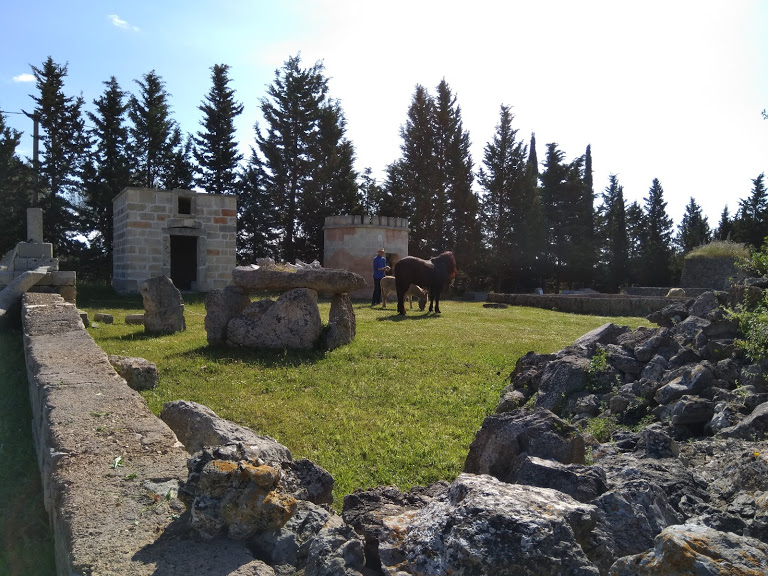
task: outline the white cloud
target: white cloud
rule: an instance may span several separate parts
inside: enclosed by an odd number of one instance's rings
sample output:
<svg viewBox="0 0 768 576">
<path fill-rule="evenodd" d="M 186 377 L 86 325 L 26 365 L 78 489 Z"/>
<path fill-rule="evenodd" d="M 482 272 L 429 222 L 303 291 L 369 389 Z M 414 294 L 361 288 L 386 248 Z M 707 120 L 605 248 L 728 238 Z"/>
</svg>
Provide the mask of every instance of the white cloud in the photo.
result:
<svg viewBox="0 0 768 576">
<path fill-rule="evenodd" d="M 18 83 L 23 83 L 34 82 L 35 78 L 33 74 L 29 73 L 24 73 L 13 77 L 13 82 Z"/>
<path fill-rule="evenodd" d="M 112 14 L 107 16 L 114 26 L 122 29 L 131 30 L 138 32 L 139 28 L 136 26 L 131 25 L 126 21 L 122 19 L 116 14 Z"/>
</svg>

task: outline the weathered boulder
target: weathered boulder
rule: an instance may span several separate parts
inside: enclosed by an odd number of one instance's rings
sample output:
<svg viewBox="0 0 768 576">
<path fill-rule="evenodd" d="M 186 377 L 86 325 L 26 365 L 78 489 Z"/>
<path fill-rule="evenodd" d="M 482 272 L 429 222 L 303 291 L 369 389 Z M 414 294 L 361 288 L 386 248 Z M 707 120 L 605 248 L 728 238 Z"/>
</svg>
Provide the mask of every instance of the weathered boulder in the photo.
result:
<svg viewBox="0 0 768 576">
<path fill-rule="evenodd" d="M 498 576 L 567 574 L 576 576 L 599 575 L 599 570 L 589 559 L 585 551 L 596 552 L 591 541 L 592 533 L 598 523 L 599 513 L 594 506 L 583 504 L 556 490 L 503 483 L 489 476 L 461 474 L 451 485 L 446 495 L 436 499 L 418 511 L 384 518 L 385 531 L 380 546 L 384 573 L 420 576 L 446 574 L 493 574 Z M 396 559 L 396 564 L 384 564 L 384 557 Z"/>
<path fill-rule="evenodd" d="M 175 400 L 164 404 L 159 416 L 171 429 L 191 455 L 207 447 L 241 443 L 250 447 L 256 457 L 267 463 L 275 464 L 293 460 L 290 450 L 269 436 L 260 435 L 250 429 L 219 417 L 216 413 L 206 406 L 191 401 Z"/>
<path fill-rule="evenodd" d="M 170 334 L 185 330 L 184 307 L 183 300 L 180 292 L 169 278 L 163 275 L 145 280 L 140 286 L 140 292 L 143 298 L 145 333 Z"/>
<path fill-rule="evenodd" d="M 246 292 L 261 291 L 278 291 L 291 290 L 297 288 L 308 288 L 324 294 L 346 294 L 365 287 L 366 283 L 362 276 L 345 270 L 303 267 L 287 271 L 266 267 L 241 266 L 235 268 L 232 274 L 234 285 L 243 288 Z"/>
<path fill-rule="evenodd" d="M 364 549 L 362 539 L 351 526 L 343 525 L 323 528 L 312 541 L 310 545 L 304 576 L 362 576 L 365 564 Z"/>
<path fill-rule="evenodd" d="M 106 313 L 95 313 L 94 316 L 94 322 L 101 322 L 105 324 L 113 324 L 114 320 L 114 316 Z"/>
<path fill-rule="evenodd" d="M 464 466 L 464 472 L 476 474 L 488 474 L 506 482 L 514 482 L 514 458 L 524 452 L 530 456 L 552 459 L 565 464 L 583 464 L 585 460 L 585 446 L 584 439 L 575 427 L 546 410 L 538 410 L 531 412 L 521 409 L 511 412 L 490 415 L 486 418 L 471 444 Z"/>
<path fill-rule="evenodd" d="M 535 405 L 536 409 L 554 410 L 563 403 L 564 397 L 584 389 L 588 382 L 587 374 L 589 367 L 589 359 L 568 355 L 551 362 L 546 365 L 541 373 Z"/>
<path fill-rule="evenodd" d="M 207 336 L 207 341 L 211 345 L 226 343 L 227 327 L 230 321 L 242 312 L 250 303 L 248 296 L 241 288 L 231 285 L 221 289 L 216 289 L 206 293 L 205 304 L 206 314 L 204 322 Z"/>
<path fill-rule="evenodd" d="M 657 403 L 661 405 L 665 405 L 680 398 L 685 395 L 690 394 L 698 394 L 711 385 L 714 379 L 711 369 L 707 366 L 698 364 L 691 368 L 683 370 L 681 375 L 677 376 L 675 379 L 659 388 L 656 392 L 654 398 Z"/>
<path fill-rule="evenodd" d="M 581 502 L 589 502 L 608 490 L 605 472 L 600 467 L 575 464 L 562 464 L 553 460 L 539 458 L 525 454 L 522 454 L 516 458 L 513 475 L 516 483 L 527 485 L 553 489 L 564 493 Z"/>
<path fill-rule="evenodd" d="M 697 297 L 689 309 L 689 314 L 693 316 L 704 318 L 708 318 L 709 314 L 719 307 L 720 303 L 714 291 L 708 291 Z"/>
<path fill-rule="evenodd" d="M 352 303 L 347 294 L 335 294 L 331 302 L 328 327 L 325 346 L 328 350 L 332 350 L 341 346 L 348 344 L 354 339 L 356 332 L 356 320 Z"/>
<path fill-rule="evenodd" d="M 144 325 L 144 314 L 130 314 L 125 316 L 124 320 L 126 325 Z"/>
<path fill-rule="evenodd" d="M 768 574 L 768 545 L 756 539 L 719 531 L 703 526 L 687 524 L 666 527 L 658 536 L 652 549 L 640 554 L 621 558 L 615 562 L 610 571 L 610 576 L 658 576 L 663 575 L 730 576 L 754 576 L 760 574 Z"/>
<path fill-rule="evenodd" d="M 647 316 L 648 320 L 664 327 L 671 327 L 675 324 L 680 322 L 689 316 L 687 303 L 681 301 L 677 301 L 667 306 L 658 311 L 652 313 Z"/>
<path fill-rule="evenodd" d="M 234 462 L 229 460 L 214 459 L 205 463 L 201 470 L 195 471 L 198 475 L 193 498 L 190 507 L 192 527 L 203 540 L 210 540 L 223 534 L 234 540 L 245 540 L 265 531 L 279 529 L 289 520 L 296 510 L 297 502 L 293 497 L 283 492 L 279 486 L 280 473 L 277 468 L 266 465 L 255 465 L 247 461 Z"/>
<path fill-rule="evenodd" d="M 143 358 L 133 357 L 126 357 L 118 355 L 109 355 L 108 358 L 110 363 L 131 388 L 138 391 L 152 389 L 156 387 L 159 380 L 157 366 L 153 363 Z"/>
<path fill-rule="evenodd" d="M 400 550 L 387 547 L 383 550 L 379 550 L 379 544 L 389 532 L 389 528 L 385 525 L 386 518 L 409 514 L 413 515 L 436 498 L 443 497 L 448 489 L 448 482 L 440 482 L 424 487 L 415 487 L 406 493 L 402 493 L 396 486 L 381 486 L 368 490 L 356 490 L 344 498 L 342 515 L 345 522 L 354 527 L 355 531 L 364 537 L 366 565 L 369 569 L 378 571 L 383 566 L 396 566 L 405 560 Z"/>
<path fill-rule="evenodd" d="M 227 330 L 227 340 L 229 344 L 253 348 L 283 349 L 287 348 L 308 350 L 314 348 L 322 332 L 322 325 L 317 304 L 317 291 L 305 288 L 297 288 L 284 293 L 275 301 L 263 300 L 249 305 L 243 313 L 230 321 Z"/>
<path fill-rule="evenodd" d="M 719 436 L 725 438 L 735 438 L 757 440 L 761 440 L 768 436 L 768 401 L 756 407 L 749 416 L 734 426 L 722 429 L 719 433 Z"/>
<path fill-rule="evenodd" d="M 598 346 L 605 346 L 611 344 L 616 344 L 620 336 L 627 333 L 630 329 L 626 326 L 621 326 L 611 323 L 607 323 L 595 329 L 594 329 L 580 337 L 568 348 L 572 350 L 582 350 L 584 357 L 591 357 L 596 351 Z"/>
</svg>

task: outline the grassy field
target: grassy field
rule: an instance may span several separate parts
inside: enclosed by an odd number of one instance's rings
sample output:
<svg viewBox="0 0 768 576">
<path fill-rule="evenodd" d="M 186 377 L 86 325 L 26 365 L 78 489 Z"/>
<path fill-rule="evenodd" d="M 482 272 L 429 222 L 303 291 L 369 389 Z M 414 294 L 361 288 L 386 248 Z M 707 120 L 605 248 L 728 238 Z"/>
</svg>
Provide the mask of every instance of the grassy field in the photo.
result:
<svg viewBox="0 0 768 576">
<path fill-rule="evenodd" d="M 114 325 L 96 324 L 88 331 L 107 353 L 143 357 L 159 365 L 160 383 L 155 390 L 142 393 L 153 412 L 158 413 L 166 401 L 184 399 L 207 405 L 221 416 L 270 436 L 287 446 L 296 458 L 307 457 L 327 469 L 335 479 L 335 505 L 339 509 L 344 496 L 355 489 L 394 484 L 404 490 L 441 479 L 452 479 L 460 472 L 470 444 L 486 415 L 492 412 L 517 358 L 529 351 L 548 352 L 559 350 L 589 330 L 609 321 L 634 327 L 648 322 L 638 318 L 611 318 L 565 314 L 538 309 L 513 307 L 505 309 L 484 308 L 481 303 L 445 301 L 442 316 L 411 311 L 404 319 L 393 310 L 356 303 L 357 333 L 354 343 L 331 352 L 255 351 L 207 345 L 204 324 L 205 313 L 202 296 L 185 295 L 187 331 L 168 336 L 148 337 L 140 327 L 124 325 L 124 315 L 143 311 L 140 297 L 116 297 L 107 291 L 95 292 L 81 290 L 78 305 L 92 317 L 97 311 L 115 315 Z M 321 318 L 327 320 L 330 303 L 320 301 Z"/>
</svg>

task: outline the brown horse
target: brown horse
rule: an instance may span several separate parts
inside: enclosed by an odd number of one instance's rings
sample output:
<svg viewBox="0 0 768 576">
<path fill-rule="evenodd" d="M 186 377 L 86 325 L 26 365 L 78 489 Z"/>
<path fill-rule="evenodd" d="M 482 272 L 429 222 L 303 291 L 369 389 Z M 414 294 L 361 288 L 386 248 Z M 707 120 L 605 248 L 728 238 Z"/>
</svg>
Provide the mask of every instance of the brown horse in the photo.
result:
<svg viewBox="0 0 768 576">
<path fill-rule="evenodd" d="M 409 287 L 412 283 L 429 289 L 429 312 L 433 311 L 433 300 L 435 313 L 440 313 L 439 304 L 441 290 L 447 287 L 451 279 L 455 277 L 457 273 L 455 257 L 452 252 L 447 251 L 429 260 L 425 260 L 411 256 L 404 257 L 395 264 L 394 271 L 398 301 L 398 313 L 405 316 L 404 297 Z"/>
</svg>

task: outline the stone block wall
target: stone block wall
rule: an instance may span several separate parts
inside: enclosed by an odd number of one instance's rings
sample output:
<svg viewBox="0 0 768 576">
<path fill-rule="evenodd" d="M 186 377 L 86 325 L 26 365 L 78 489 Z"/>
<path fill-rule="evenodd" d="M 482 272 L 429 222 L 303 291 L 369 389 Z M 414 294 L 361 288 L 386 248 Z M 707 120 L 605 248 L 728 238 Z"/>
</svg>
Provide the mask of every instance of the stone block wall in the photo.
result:
<svg viewBox="0 0 768 576">
<path fill-rule="evenodd" d="M 369 286 L 351 293 L 351 298 L 370 298 L 373 290 L 372 263 L 378 249 L 384 247 L 388 265 L 393 267 L 398 260 L 408 255 L 408 237 L 409 231 L 407 219 L 388 216 L 360 215 L 341 215 L 326 218 L 324 226 L 324 250 L 323 267 L 328 268 L 337 268 L 357 273 L 365 279 Z"/>
<path fill-rule="evenodd" d="M 148 278 L 164 275 L 170 277 L 179 288 L 184 290 L 207 291 L 228 286 L 236 261 L 237 208 L 235 196 L 196 193 L 189 190 L 163 190 L 139 188 L 125 188 L 113 201 L 114 242 L 113 287 L 119 292 L 137 292 L 141 283 Z"/>
<path fill-rule="evenodd" d="M 735 264 L 733 256 L 715 258 L 686 258 L 680 282 L 680 288 L 705 288 L 717 290 L 726 290 L 731 284 L 733 279 L 738 277 L 739 271 Z"/>
</svg>

